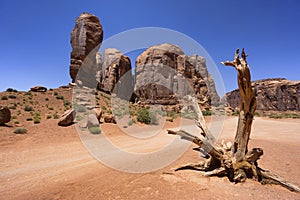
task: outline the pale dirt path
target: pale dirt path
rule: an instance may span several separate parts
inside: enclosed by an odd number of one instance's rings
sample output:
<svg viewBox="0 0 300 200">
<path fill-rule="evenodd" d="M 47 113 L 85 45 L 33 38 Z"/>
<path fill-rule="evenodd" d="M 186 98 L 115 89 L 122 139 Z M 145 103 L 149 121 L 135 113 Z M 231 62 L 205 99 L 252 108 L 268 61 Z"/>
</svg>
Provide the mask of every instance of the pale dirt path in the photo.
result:
<svg viewBox="0 0 300 200">
<path fill-rule="evenodd" d="M 0 199 L 300 199 L 300 196 L 278 186 L 264 186 L 250 180 L 243 184 L 232 184 L 225 178 L 206 178 L 193 171 L 185 171 L 177 172 L 173 175 L 162 173 L 173 167 L 198 160 L 199 156 L 190 149 L 179 159 L 175 162 L 161 170 L 155 172 L 143 174 L 130 174 L 111 169 L 99 163 L 85 150 L 73 126 L 62 129 L 57 127 L 54 121 L 50 121 L 47 125 L 37 126 L 26 136 L 21 136 L 12 143 L 6 137 L 1 141 L 0 154 Z M 259 162 L 263 168 L 270 169 L 293 183 L 300 185 L 300 176 L 299 172 L 300 160 L 300 120 L 273 120 L 262 118 L 256 118 L 253 125 L 253 133 L 249 144 L 254 147 L 263 147 L 265 154 Z M 234 137 L 237 118 L 228 118 L 225 122 L 222 138 L 227 140 Z M 112 133 L 119 129 L 113 125 L 107 126 Z M 1 132 L 12 130 L 8 128 L 0 127 Z M 123 141 L 121 137 L 117 136 L 115 142 Z M 137 147 L 127 147 L 133 150 Z"/>
</svg>

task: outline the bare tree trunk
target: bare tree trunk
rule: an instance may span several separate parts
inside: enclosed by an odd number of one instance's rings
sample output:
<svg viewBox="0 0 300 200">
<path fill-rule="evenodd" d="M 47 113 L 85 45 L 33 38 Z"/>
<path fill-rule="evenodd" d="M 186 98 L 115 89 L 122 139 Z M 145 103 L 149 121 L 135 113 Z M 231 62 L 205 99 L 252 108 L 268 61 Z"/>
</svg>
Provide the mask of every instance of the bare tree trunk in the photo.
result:
<svg viewBox="0 0 300 200">
<path fill-rule="evenodd" d="M 228 66 L 233 66 L 237 70 L 238 78 L 238 85 L 241 98 L 240 105 L 240 109 L 238 125 L 234 143 L 232 147 L 232 154 L 236 161 L 241 161 L 244 157 L 247 152 L 247 148 L 251 130 L 252 123 L 256 106 L 256 99 L 253 90 L 251 86 L 251 77 L 249 68 L 246 61 L 246 55 L 243 48 L 242 53 L 242 59 L 239 58 L 239 49 L 237 49 L 235 54 L 234 61 L 230 61 L 222 62 L 223 65 Z"/>
<path fill-rule="evenodd" d="M 287 188 L 292 191 L 300 192 L 300 190 L 297 186 L 290 183 L 272 173 L 258 167 L 258 163 L 257 162 L 263 154 L 263 150 L 260 148 L 254 148 L 249 152 L 247 148 L 251 130 L 252 123 L 256 106 L 256 100 L 254 92 L 251 86 L 251 80 L 250 71 L 246 59 L 247 56 L 243 49 L 241 54 L 241 58 L 239 58 L 239 49 L 237 49 L 233 61 L 222 62 L 223 65 L 235 67 L 238 75 L 238 84 L 241 97 L 240 107 L 240 111 L 237 129 L 234 142 L 232 146 L 224 145 L 220 146 L 216 144 L 214 146 L 214 138 L 208 129 L 201 111 L 200 110 L 196 98 L 188 98 L 190 106 L 192 106 L 198 115 L 198 119 L 195 124 L 202 130 L 201 136 L 195 136 L 182 130 L 176 131 L 168 130 L 169 134 L 179 135 L 183 139 L 194 143 L 204 151 L 208 153 L 209 157 L 207 161 L 205 162 L 194 164 L 189 164 L 176 168 L 176 170 L 191 169 L 202 171 L 205 176 L 227 176 L 231 182 L 242 182 L 249 178 L 254 178 L 263 183 L 268 183 L 279 184 Z"/>
</svg>

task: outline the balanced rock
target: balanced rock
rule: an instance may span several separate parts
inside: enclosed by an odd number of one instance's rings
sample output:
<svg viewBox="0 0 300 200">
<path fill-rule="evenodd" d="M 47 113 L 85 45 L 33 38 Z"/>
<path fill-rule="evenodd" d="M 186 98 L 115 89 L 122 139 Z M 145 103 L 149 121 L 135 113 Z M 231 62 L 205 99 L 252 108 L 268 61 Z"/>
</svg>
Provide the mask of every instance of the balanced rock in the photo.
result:
<svg viewBox="0 0 300 200">
<path fill-rule="evenodd" d="M 35 86 L 31 88 L 30 91 L 35 92 L 46 92 L 47 90 L 47 88 L 42 86 Z"/>
<path fill-rule="evenodd" d="M 179 99 L 189 94 L 195 94 L 202 108 L 210 108 L 212 101 L 212 96 L 215 101 L 220 102 L 215 88 L 209 88 L 216 86 L 211 83 L 211 76 L 209 76 L 206 66 L 205 58 L 197 55 L 189 56 L 185 55 L 183 51 L 178 46 L 170 44 L 162 44 L 160 45 L 153 46 L 147 49 L 136 59 L 135 78 L 135 85 L 134 89 L 136 97 L 136 101 L 147 104 L 163 104 L 168 105 L 177 104 Z M 209 93 L 214 93 L 213 95 Z"/>
<path fill-rule="evenodd" d="M 87 128 L 95 127 L 99 127 L 99 122 L 95 114 L 90 114 L 88 115 L 87 124 Z"/>
<path fill-rule="evenodd" d="M 71 43 L 72 49 L 71 56 L 70 71 L 70 75 L 72 79 L 72 82 L 75 82 L 78 72 L 81 67 L 84 69 L 80 72 L 81 76 L 79 80 L 83 81 L 84 84 L 90 84 L 90 80 L 94 84 L 96 77 L 97 71 L 99 71 L 99 63 L 96 59 L 99 57 L 97 52 L 103 39 L 103 33 L 102 26 L 99 19 L 94 15 L 84 12 L 79 16 L 76 20 L 75 26 L 71 33 Z"/>
<path fill-rule="evenodd" d="M 69 110 L 68 110 L 63 114 L 59 120 L 58 125 L 61 126 L 67 126 L 72 125 L 75 118 L 76 113 L 75 110 L 71 109 Z"/>
<path fill-rule="evenodd" d="M 131 89 L 132 87 L 132 80 L 131 65 L 130 58 L 126 56 L 118 50 L 114 48 L 109 48 L 104 51 L 104 57 L 102 67 L 102 76 L 101 80 L 100 89 L 112 93 L 115 88 L 116 83 L 121 79 L 122 83 L 122 88 Z M 122 75 L 126 74 L 126 76 Z"/>
<path fill-rule="evenodd" d="M 254 89 L 257 101 L 256 100 L 257 105 L 255 109 L 263 111 L 300 111 L 300 81 L 290 81 L 283 78 L 275 78 L 271 79 L 265 79 L 251 82 Z M 240 95 L 238 89 L 233 91 L 226 94 L 227 102 L 229 106 L 235 109 L 239 107 Z"/>
<path fill-rule="evenodd" d="M 2 125 L 9 122 L 11 118 L 11 113 L 8 107 L 4 106 L 5 107 L 1 106 L 0 107 L 0 125 Z"/>
</svg>

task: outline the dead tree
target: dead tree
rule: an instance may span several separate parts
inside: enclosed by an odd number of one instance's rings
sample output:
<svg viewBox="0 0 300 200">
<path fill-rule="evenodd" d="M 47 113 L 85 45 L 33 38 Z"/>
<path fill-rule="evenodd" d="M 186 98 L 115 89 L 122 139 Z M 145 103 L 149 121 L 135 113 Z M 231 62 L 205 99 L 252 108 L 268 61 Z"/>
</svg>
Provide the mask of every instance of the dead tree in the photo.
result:
<svg viewBox="0 0 300 200">
<path fill-rule="evenodd" d="M 207 127 L 204 118 L 195 98 L 191 98 L 191 103 L 198 115 L 198 119 L 196 120 L 196 124 L 201 130 L 201 134 L 198 136 L 193 135 L 185 131 L 181 130 L 178 131 L 168 130 L 169 134 L 179 135 L 182 139 L 190 141 L 196 144 L 203 151 L 207 152 L 209 157 L 206 161 L 195 164 L 189 164 L 179 167 L 175 171 L 186 169 L 190 169 L 202 171 L 205 176 L 227 176 L 231 182 L 243 182 L 248 178 L 253 178 L 264 184 L 267 183 L 278 184 L 283 186 L 292 191 L 300 192 L 300 190 L 297 186 L 287 182 L 282 178 L 266 170 L 264 170 L 259 167 L 257 162 L 263 154 L 263 149 L 259 148 L 254 148 L 248 152 L 248 143 L 251 131 L 252 122 L 254 117 L 254 113 L 256 108 L 256 100 L 254 92 L 251 86 L 251 80 L 250 71 L 246 59 L 247 56 L 243 48 L 240 59 L 239 54 L 239 49 L 237 49 L 233 61 L 228 61 L 220 63 L 226 66 L 232 66 L 236 69 L 238 76 L 238 85 L 241 98 L 240 105 L 240 110 L 236 134 L 233 146 L 230 143 L 221 145 L 213 144 L 212 136 Z"/>
</svg>

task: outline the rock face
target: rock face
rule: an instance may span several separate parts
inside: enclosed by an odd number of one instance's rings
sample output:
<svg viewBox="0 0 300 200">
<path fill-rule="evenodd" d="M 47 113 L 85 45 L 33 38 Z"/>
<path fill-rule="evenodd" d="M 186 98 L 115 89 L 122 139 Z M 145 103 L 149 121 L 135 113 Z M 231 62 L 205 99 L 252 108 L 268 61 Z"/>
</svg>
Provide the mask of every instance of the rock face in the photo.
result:
<svg viewBox="0 0 300 200">
<path fill-rule="evenodd" d="M 8 107 L 4 106 L 6 107 L 0 106 L 0 125 L 2 125 L 9 122 L 11 118 L 11 113 Z"/>
<path fill-rule="evenodd" d="M 59 120 L 58 125 L 61 126 L 67 126 L 72 125 L 76 114 L 75 110 L 71 109 L 69 110 L 68 110 L 63 114 Z"/>
<path fill-rule="evenodd" d="M 125 84 L 127 85 L 122 87 L 127 88 L 131 88 L 133 83 L 132 81 L 131 72 L 131 63 L 129 57 L 126 56 L 118 50 L 113 48 L 109 48 L 104 51 L 104 57 L 102 67 L 101 81 L 100 88 L 105 91 L 108 92 L 113 92 L 114 89 L 116 84 L 120 79 L 127 71 L 130 76 L 131 77 L 123 77 L 122 79 L 123 83 L 121 84 Z"/>
<path fill-rule="evenodd" d="M 252 82 L 252 87 L 254 87 L 255 93 L 257 100 L 257 110 L 268 111 L 300 111 L 300 81 L 290 81 L 283 78 L 278 78 L 276 79 L 266 79 Z M 228 105 L 233 108 L 239 108 L 240 95 L 238 90 L 233 91 L 226 94 L 226 96 Z"/>
<path fill-rule="evenodd" d="M 31 88 L 30 91 L 35 92 L 46 92 L 47 90 L 47 88 L 42 86 L 35 86 Z"/>
<path fill-rule="evenodd" d="M 169 44 L 162 44 L 160 45 L 153 46 L 147 49 L 136 59 L 135 80 L 135 85 L 134 89 L 136 96 L 136 100 L 148 104 L 154 104 L 158 103 L 164 105 L 170 105 L 178 103 L 178 97 L 182 97 L 188 94 L 195 93 L 202 108 L 210 108 L 212 97 L 219 102 L 219 98 L 216 92 L 215 88 L 209 89 L 215 85 L 210 83 L 213 82 L 207 71 L 205 58 L 197 55 L 189 56 L 185 55 L 184 53 L 178 46 Z M 212 96 L 210 92 L 215 92 Z"/>
<path fill-rule="evenodd" d="M 80 68 L 83 67 L 81 74 L 88 76 L 96 76 L 99 61 L 99 55 L 97 52 L 103 39 L 103 33 L 102 26 L 98 18 L 94 15 L 83 12 L 76 20 L 75 26 L 71 33 L 71 42 L 72 50 L 71 54 L 70 73 L 71 79 L 72 77 L 72 82 L 75 82 L 77 74 Z M 85 79 L 81 81 L 89 81 Z M 89 78 L 83 77 L 87 79 Z"/>
</svg>

